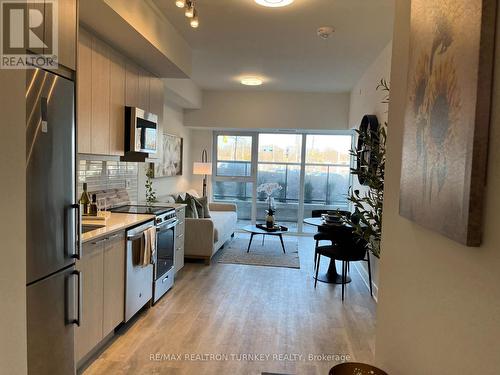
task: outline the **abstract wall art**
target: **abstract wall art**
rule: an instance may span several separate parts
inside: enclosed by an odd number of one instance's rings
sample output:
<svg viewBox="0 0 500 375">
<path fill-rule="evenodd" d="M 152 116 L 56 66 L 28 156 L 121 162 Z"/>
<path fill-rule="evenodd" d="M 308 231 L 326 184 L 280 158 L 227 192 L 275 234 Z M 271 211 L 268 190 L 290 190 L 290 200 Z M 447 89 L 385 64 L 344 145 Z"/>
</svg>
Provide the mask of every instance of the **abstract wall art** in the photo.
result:
<svg viewBox="0 0 500 375">
<path fill-rule="evenodd" d="M 494 47 L 496 0 L 412 0 L 411 8 L 410 50 L 400 192 L 400 215 L 468 246 L 479 246 L 481 242 L 483 191 L 485 187 Z"/>
</svg>

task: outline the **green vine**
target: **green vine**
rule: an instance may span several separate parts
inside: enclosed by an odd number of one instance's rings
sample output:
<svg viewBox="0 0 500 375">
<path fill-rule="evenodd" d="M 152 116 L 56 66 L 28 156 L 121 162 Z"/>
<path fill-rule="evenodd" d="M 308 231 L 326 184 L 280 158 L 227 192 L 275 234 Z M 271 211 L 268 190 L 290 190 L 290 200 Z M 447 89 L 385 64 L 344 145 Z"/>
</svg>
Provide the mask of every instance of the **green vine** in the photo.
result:
<svg viewBox="0 0 500 375">
<path fill-rule="evenodd" d="M 146 166 L 146 179 L 145 183 L 146 195 L 146 202 L 149 206 L 157 202 L 156 192 L 153 188 L 154 168 L 151 164 Z"/>
</svg>

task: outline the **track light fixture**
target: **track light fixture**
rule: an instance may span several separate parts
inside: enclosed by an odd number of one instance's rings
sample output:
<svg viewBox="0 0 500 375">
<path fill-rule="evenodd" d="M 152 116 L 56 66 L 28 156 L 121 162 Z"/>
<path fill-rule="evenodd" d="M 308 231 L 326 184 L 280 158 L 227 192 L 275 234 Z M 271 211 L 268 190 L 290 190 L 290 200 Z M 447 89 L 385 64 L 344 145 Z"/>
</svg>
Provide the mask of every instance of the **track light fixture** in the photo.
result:
<svg viewBox="0 0 500 375">
<path fill-rule="evenodd" d="M 189 19 L 190 26 L 195 29 L 199 27 L 198 8 L 197 10 L 196 4 L 196 0 L 176 0 L 175 5 L 179 8 L 183 8 L 185 16 Z"/>
<path fill-rule="evenodd" d="M 194 16 L 194 9 L 195 11 L 194 1 L 187 0 L 185 8 L 185 16 L 188 18 L 193 18 Z"/>
<path fill-rule="evenodd" d="M 194 9 L 193 18 L 191 18 L 190 23 L 191 27 L 194 28 L 198 28 L 199 24 L 199 21 L 197 11 L 198 10 Z"/>
</svg>

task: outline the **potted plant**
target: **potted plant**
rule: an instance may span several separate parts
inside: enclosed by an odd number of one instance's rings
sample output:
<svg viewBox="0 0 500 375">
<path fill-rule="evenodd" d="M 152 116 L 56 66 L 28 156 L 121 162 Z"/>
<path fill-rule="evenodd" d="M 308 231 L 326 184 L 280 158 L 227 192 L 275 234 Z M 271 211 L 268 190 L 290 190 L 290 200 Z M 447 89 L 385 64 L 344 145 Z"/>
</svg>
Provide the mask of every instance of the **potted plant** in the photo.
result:
<svg viewBox="0 0 500 375">
<path fill-rule="evenodd" d="M 348 199 L 354 207 L 354 211 L 350 217 L 343 219 L 354 228 L 354 233 L 367 242 L 370 250 L 378 259 L 380 256 L 380 243 L 381 239 L 384 187 L 386 148 L 386 136 L 387 122 L 374 131 L 368 127 L 364 130 L 356 130 L 358 136 L 362 141 L 363 149 L 370 149 L 370 162 L 364 168 L 351 168 L 352 174 L 358 176 L 358 180 L 363 181 L 367 189 L 363 191 L 351 189 Z M 377 90 L 382 90 L 387 94 L 382 103 L 388 103 L 390 89 L 388 84 L 383 78 L 377 86 Z M 351 155 L 355 158 L 363 157 L 362 150 L 357 147 L 351 150 Z"/>
</svg>

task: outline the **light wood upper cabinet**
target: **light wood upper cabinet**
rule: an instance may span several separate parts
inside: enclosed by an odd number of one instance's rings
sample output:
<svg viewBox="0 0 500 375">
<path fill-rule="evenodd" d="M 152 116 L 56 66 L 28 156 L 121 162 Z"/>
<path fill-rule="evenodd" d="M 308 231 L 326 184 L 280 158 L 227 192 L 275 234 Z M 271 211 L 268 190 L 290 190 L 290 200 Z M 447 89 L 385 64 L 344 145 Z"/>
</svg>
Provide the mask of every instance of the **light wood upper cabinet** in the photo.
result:
<svg viewBox="0 0 500 375">
<path fill-rule="evenodd" d="M 150 74 L 142 68 L 139 68 L 139 88 L 138 107 L 146 111 L 151 112 L 150 109 Z"/>
<path fill-rule="evenodd" d="M 103 316 L 103 294 L 104 288 L 103 267 L 104 255 L 102 250 L 103 242 L 85 244 L 83 248 L 83 258 L 77 262 L 77 269 L 82 272 L 82 310 L 81 325 L 75 328 L 75 350 L 77 361 L 83 357 L 102 340 Z"/>
<path fill-rule="evenodd" d="M 109 154 L 121 156 L 125 153 L 124 135 L 125 125 L 125 115 L 124 111 L 125 101 L 125 84 L 126 78 L 124 57 L 111 49 L 109 54 L 110 60 L 110 121 Z"/>
<path fill-rule="evenodd" d="M 91 153 L 96 154 L 109 155 L 110 121 L 110 64 L 108 46 L 95 36 L 92 36 L 92 62 L 91 87 L 92 95 L 91 118 L 91 134 L 92 138 L 91 145 Z"/>
<path fill-rule="evenodd" d="M 126 106 L 135 107 L 139 107 L 139 69 L 132 61 L 126 61 L 126 85 L 125 102 Z"/>
<path fill-rule="evenodd" d="M 150 83 L 149 87 L 150 91 L 149 111 L 157 115 L 158 117 L 157 142 L 157 153 L 148 155 L 150 159 L 161 159 L 163 147 L 163 129 L 162 122 L 163 124 L 164 96 L 163 82 L 160 78 L 154 77 L 150 77 Z"/>
<path fill-rule="evenodd" d="M 58 57 L 59 63 L 73 70 L 76 70 L 76 44 L 77 36 L 76 38 L 77 30 L 77 0 L 57 0 L 58 6 Z"/>
<path fill-rule="evenodd" d="M 113 331 L 115 327 L 124 321 L 125 302 L 125 234 L 122 232 L 111 237 L 105 242 L 104 247 L 104 299 L 103 322 L 103 338 Z"/>
<path fill-rule="evenodd" d="M 123 156 L 125 152 L 125 106 L 137 107 L 158 115 L 159 121 L 158 143 L 161 147 L 161 123 L 163 116 L 163 82 L 122 55 L 85 29 L 80 26 L 79 33 L 77 79 L 77 114 L 78 136 L 78 152 L 85 154 Z"/>
<path fill-rule="evenodd" d="M 58 51 L 57 49 L 58 60 L 58 64 L 62 65 L 72 70 L 76 70 L 77 29 L 77 0 L 55 0 L 55 2 L 42 1 L 34 4 L 30 3 L 28 7 L 40 10 L 44 13 L 44 33 L 43 37 L 45 45 L 50 45 L 50 42 L 53 37 L 57 39 Z M 48 22 L 50 15 L 55 13 L 54 4 L 57 4 L 57 16 L 58 31 L 57 35 L 53 35 L 53 24 Z M 53 53 L 45 49 L 44 54 L 51 54 Z"/>
<path fill-rule="evenodd" d="M 78 153 L 91 153 L 91 96 L 92 50 L 92 37 L 85 29 L 80 28 L 79 32 L 77 81 L 76 83 L 77 91 L 77 120 L 78 130 L 77 134 L 78 140 Z"/>
</svg>

